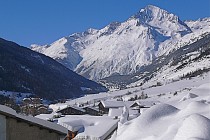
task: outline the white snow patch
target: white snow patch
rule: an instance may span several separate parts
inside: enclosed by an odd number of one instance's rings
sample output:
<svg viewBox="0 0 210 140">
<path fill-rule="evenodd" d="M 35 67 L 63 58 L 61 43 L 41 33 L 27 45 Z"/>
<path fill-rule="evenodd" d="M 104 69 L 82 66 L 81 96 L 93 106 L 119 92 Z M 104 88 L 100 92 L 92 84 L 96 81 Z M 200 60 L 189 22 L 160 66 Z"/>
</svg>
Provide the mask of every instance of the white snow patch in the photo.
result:
<svg viewBox="0 0 210 140">
<path fill-rule="evenodd" d="M 184 101 L 189 99 L 198 97 L 198 95 L 192 93 L 188 93 L 187 95 L 183 97 L 180 101 Z"/>
<path fill-rule="evenodd" d="M 186 118 L 184 120 L 175 137 L 174 140 L 190 140 L 195 139 L 200 140 L 198 139 L 209 140 L 210 138 L 210 120 L 207 118 L 201 115 L 197 114 L 193 114 Z"/>
</svg>

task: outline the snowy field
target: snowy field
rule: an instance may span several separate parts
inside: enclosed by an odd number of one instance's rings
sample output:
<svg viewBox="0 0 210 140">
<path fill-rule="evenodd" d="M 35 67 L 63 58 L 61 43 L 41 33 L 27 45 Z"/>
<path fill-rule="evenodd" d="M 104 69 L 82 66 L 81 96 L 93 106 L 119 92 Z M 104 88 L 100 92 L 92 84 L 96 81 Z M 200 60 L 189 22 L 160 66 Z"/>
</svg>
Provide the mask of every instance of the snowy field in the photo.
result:
<svg viewBox="0 0 210 140">
<path fill-rule="evenodd" d="M 141 99 L 137 101 L 145 105 L 152 106 L 151 108 L 147 109 L 141 111 L 142 114 L 140 116 L 129 121 L 124 121 L 114 120 L 118 122 L 118 128 L 109 140 L 210 140 L 210 73 L 206 73 L 201 76 L 196 77 L 189 79 L 182 80 L 171 83 L 165 85 L 154 87 L 149 88 L 150 85 L 145 84 L 141 87 L 137 87 L 124 90 L 115 91 L 93 95 L 86 96 L 76 99 L 67 101 L 66 103 L 50 105 L 54 110 L 61 109 L 69 105 L 82 105 L 80 104 L 92 105 L 98 103 L 100 100 L 109 101 L 109 100 L 114 101 L 121 99 L 126 103 L 131 97 L 139 96 L 143 93 L 148 95 L 148 99 Z M 57 122 L 63 125 L 66 123 L 68 127 L 71 126 L 79 126 L 82 122 L 82 126 L 86 128 L 82 132 L 77 135 L 76 139 L 78 139 L 80 136 L 87 139 L 102 138 L 106 133 L 110 133 L 108 129 L 113 127 L 115 123 L 112 118 L 112 122 L 108 128 L 109 123 L 105 122 L 109 122 L 105 116 L 100 117 L 94 117 L 83 115 L 85 116 L 70 116 L 64 117 Z M 99 128 L 104 126 L 99 120 L 105 123 L 108 126 L 103 129 Z"/>
</svg>

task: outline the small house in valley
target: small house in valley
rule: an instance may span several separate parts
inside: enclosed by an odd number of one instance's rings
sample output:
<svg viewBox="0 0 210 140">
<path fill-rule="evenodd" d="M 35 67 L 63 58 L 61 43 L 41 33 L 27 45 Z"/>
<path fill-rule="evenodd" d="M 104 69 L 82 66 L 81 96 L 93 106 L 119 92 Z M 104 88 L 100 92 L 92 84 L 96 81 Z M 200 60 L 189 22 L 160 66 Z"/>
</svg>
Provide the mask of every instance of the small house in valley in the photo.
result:
<svg viewBox="0 0 210 140">
<path fill-rule="evenodd" d="M 151 107 L 153 104 L 150 102 L 141 101 L 137 101 L 133 103 L 133 104 L 129 107 L 133 110 L 139 111 L 137 112 L 139 113 L 143 112 L 140 110 L 144 110 Z"/>
<path fill-rule="evenodd" d="M 88 106 L 83 108 L 85 110 L 86 114 L 87 114 L 95 116 L 99 116 L 99 109 L 94 107 Z"/>
<path fill-rule="evenodd" d="M 40 105 L 37 109 L 37 114 L 48 114 L 53 112 L 52 109 L 51 109 L 46 106 L 42 105 L 41 107 Z"/>
<path fill-rule="evenodd" d="M 68 105 L 68 106 L 62 109 L 57 111 L 57 113 L 61 113 L 63 115 L 83 115 L 87 112 L 85 110 L 76 106 L 72 106 Z"/>
<path fill-rule="evenodd" d="M 99 108 L 99 112 L 102 114 L 108 114 L 110 108 L 115 108 L 124 107 L 125 106 L 124 102 L 120 101 L 102 101 L 98 104 Z"/>
</svg>

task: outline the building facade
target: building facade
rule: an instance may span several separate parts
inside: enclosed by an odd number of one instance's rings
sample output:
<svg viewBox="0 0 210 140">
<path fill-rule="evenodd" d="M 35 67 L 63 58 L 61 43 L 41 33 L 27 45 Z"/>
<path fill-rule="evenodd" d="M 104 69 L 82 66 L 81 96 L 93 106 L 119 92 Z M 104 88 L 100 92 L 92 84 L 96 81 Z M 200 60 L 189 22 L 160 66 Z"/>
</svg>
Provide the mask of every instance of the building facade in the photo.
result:
<svg viewBox="0 0 210 140">
<path fill-rule="evenodd" d="M 13 112 L 12 109 L 8 109 L 8 107 L 2 107 L 2 105 L 0 105 L 0 140 L 48 140 L 64 140 L 67 135 L 67 129 L 61 126 L 47 121 L 41 120 L 37 118 L 25 116 L 22 116 L 15 113 L 13 109 Z"/>
</svg>

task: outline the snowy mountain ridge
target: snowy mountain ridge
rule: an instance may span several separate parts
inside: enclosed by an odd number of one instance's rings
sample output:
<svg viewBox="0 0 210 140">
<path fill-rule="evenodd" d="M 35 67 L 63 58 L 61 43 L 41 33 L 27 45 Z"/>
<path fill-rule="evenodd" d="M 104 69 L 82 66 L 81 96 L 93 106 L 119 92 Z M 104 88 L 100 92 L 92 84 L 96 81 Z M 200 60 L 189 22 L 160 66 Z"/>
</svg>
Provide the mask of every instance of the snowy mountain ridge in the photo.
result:
<svg viewBox="0 0 210 140">
<path fill-rule="evenodd" d="M 62 38 L 49 45 L 39 46 L 41 45 L 32 45 L 31 49 L 49 56 L 71 69 L 87 78 L 94 80 L 98 80 L 115 74 L 125 75 L 133 73 L 139 70 L 142 66 L 150 64 L 154 59 L 160 56 L 169 54 L 173 50 L 194 42 L 199 39 L 201 35 L 210 32 L 210 18 L 194 21 L 189 21 L 183 22 L 177 16 L 155 6 L 149 5 L 127 20 L 121 23 L 117 22 L 113 22 L 107 26 L 100 30 L 94 29 L 89 29 L 85 32 L 73 34 L 67 37 Z"/>
</svg>

